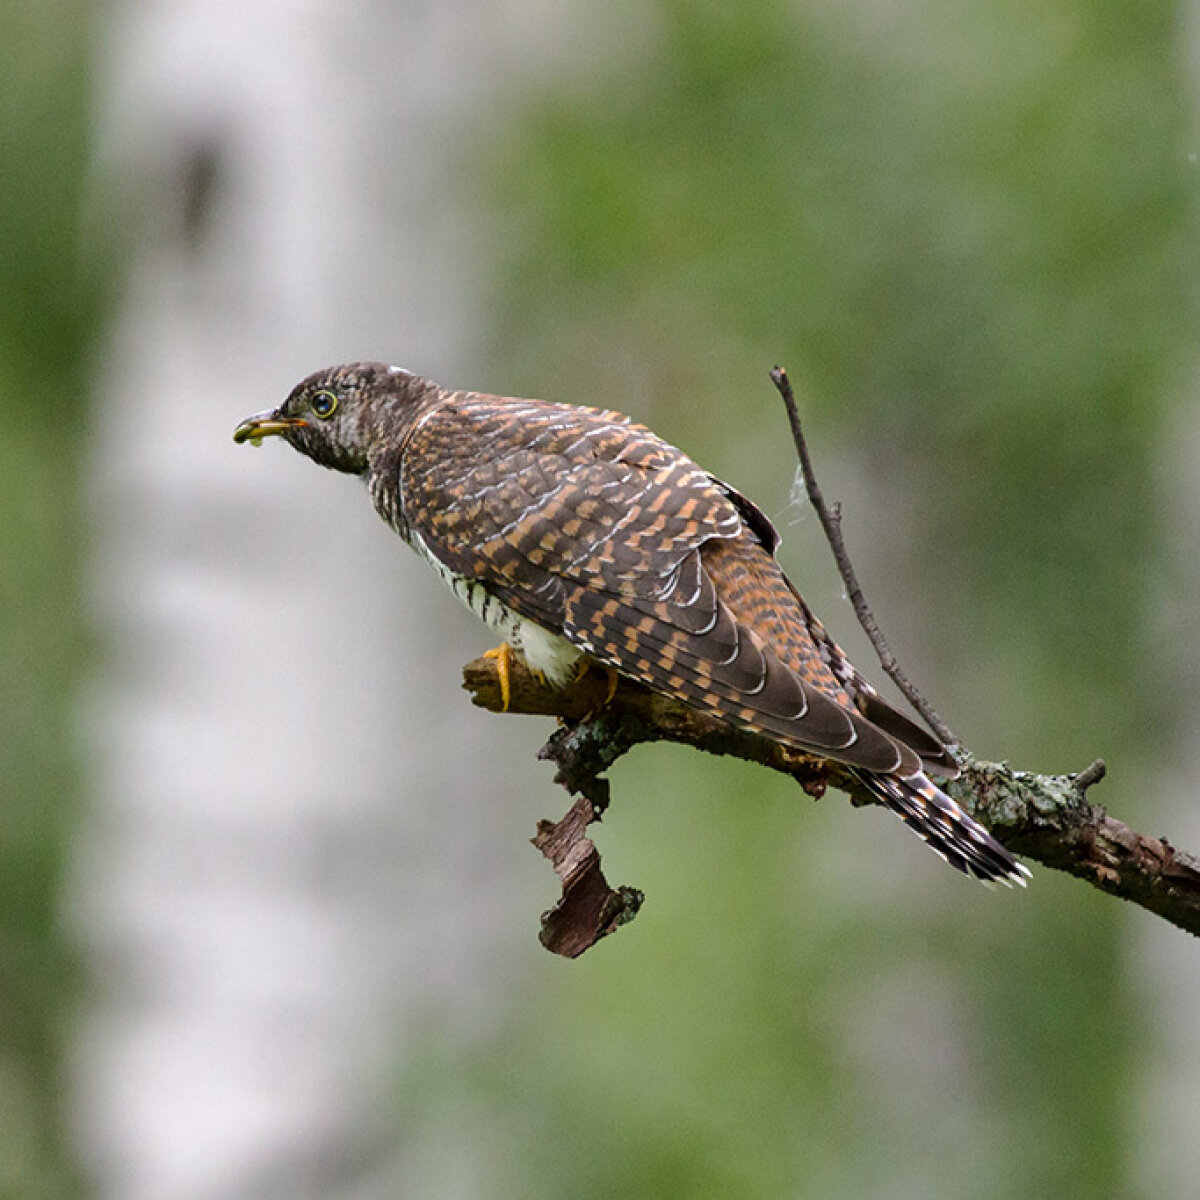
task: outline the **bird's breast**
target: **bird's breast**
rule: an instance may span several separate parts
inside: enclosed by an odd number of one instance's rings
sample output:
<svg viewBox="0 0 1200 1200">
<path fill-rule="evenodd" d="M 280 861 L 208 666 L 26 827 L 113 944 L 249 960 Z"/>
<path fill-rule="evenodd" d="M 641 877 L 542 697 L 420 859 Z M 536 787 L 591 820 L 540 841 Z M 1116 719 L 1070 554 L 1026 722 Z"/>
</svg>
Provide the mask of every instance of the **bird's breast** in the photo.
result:
<svg viewBox="0 0 1200 1200">
<path fill-rule="evenodd" d="M 413 530 L 409 538 L 410 544 L 461 602 L 506 641 L 520 651 L 531 668 L 542 673 L 553 685 L 560 686 L 569 681 L 582 652 L 560 635 L 524 617 L 502 601 L 480 582 L 454 572 L 433 553 L 419 533 Z"/>
</svg>

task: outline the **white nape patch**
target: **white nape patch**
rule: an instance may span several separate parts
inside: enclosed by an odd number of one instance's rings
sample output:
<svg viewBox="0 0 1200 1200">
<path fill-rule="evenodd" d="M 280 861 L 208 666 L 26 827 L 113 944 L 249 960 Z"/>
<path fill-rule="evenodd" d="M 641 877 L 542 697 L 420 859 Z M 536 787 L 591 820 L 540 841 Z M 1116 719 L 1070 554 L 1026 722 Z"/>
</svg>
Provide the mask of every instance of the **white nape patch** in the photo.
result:
<svg viewBox="0 0 1200 1200">
<path fill-rule="evenodd" d="M 400 375 L 411 376 L 412 372 L 404 368 L 394 365 L 389 365 L 386 372 L 390 375 Z"/>
</svg>

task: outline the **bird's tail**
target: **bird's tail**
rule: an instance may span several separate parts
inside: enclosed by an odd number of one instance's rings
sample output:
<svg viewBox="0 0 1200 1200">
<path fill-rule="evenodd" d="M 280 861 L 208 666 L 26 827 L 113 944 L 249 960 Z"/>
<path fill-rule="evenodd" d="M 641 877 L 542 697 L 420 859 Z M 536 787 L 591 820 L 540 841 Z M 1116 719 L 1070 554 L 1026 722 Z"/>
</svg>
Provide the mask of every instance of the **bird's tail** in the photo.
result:
<svg viewBox="0 0 1200 1200">
<path fill-rule="evenodd" d="M 922 773 L 903 778 L 858 771 L 862 783 L 912 829 L 938 854 L 952 866 L 966 874 L 986 882 L 999 881 L 1010 887 L 1013 883 L 1024 886 L 1031 873 L 986 830 Z"/>
</svg>

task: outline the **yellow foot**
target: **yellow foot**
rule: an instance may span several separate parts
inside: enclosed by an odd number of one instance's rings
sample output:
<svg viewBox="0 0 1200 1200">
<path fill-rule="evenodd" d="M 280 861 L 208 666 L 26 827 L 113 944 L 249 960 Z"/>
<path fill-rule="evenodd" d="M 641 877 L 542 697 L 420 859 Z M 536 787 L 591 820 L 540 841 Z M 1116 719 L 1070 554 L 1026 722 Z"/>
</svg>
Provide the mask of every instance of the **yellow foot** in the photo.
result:
<svg viewBox="0 0 1200 1200">
<path fill-rule="evenodd" d="M 511 669 L 513 650 L 509 643 L 505 642 L 498 646 L 488 650 L 484 653 L 483 657 L 497 659 L 497 673 L 500 686 L 501 698 L 501 711 L 505 712 L 509 710 L 511 698 Z"/>
<path fill-rule="evenodd" d="M 587 658 L 582 658 L 580 669 L 576 677 L 576 682 L 582 681 L 590 672 L 602 672 L 606 677 L 606 695 L 598 708 L 604 707 L 612 701 L 620 682 L 620 675 L 615 669 Z"/>
</svg>

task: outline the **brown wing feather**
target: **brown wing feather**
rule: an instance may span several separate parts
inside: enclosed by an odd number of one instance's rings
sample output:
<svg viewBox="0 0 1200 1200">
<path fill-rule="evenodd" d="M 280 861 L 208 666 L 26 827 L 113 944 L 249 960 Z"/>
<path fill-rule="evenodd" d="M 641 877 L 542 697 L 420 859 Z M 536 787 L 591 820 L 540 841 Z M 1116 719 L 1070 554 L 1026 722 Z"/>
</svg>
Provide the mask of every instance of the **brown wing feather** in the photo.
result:
<svg viewBox="0 0 1200 1200">
<path fill-rule="evenodd" d="M 863 783 L 953 865 L 980 878 L 1023 881 L 1024 868 L 921 773 L 922 761 L 953 771 L 954 762 L 934 738 L 891 708 L 857 672 L 817 621 L 774 560 L 776 533 L 759 509 L 654 435 L 617 413 L 462 393 L 450 395 L 419 422 L 397 460 L 379 466 L 373 489 L 380 509 L 410 541 L 415 537 L 452 572 L 473 580 L 522 616 L 566 638 L 589 655 L 644 683 L 737 725 L 860 768 Z"/>
<path fill-rule="evenodd" d="M 915 756 L 863 719 L 806 634 L 802 610 L 781 571 L 745 518 L 747 503 L 680 452 L 617 413 L 469 394 L 452 397 L 417 428 L 405 450 L 401 481 L 406 520 L 419 532 L 426 546 L 454 572 L 480 581 L 518 613 L 566 637 L 590 655 L 635 679 L 787 743 L 878 771 L 918 769 Z"/>
</svg>

